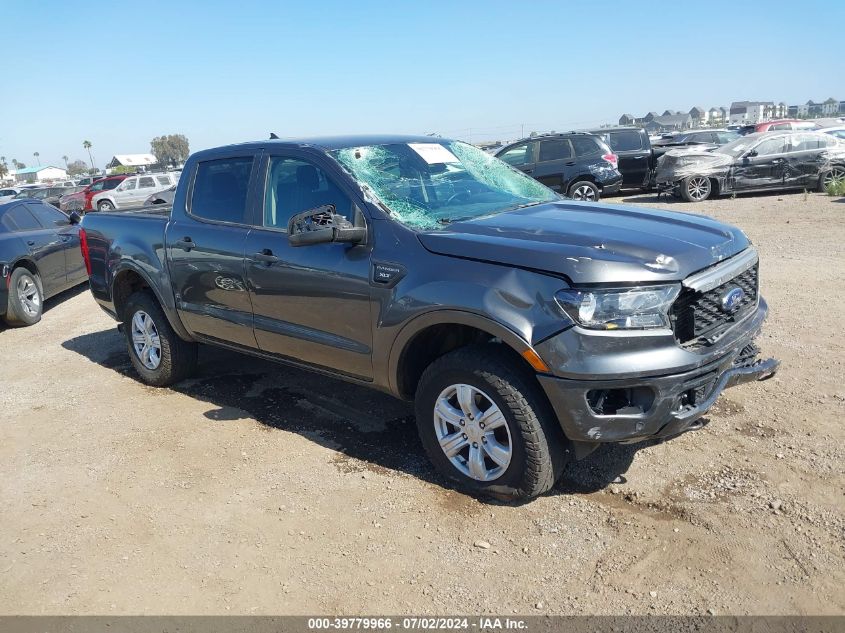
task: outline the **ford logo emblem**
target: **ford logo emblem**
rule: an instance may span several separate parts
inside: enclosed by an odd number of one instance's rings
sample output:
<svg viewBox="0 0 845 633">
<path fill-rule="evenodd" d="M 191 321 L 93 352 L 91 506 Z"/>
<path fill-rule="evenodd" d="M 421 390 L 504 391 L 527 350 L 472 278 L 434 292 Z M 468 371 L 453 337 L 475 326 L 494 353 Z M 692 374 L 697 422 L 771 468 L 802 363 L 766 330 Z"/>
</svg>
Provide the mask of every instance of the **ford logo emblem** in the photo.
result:
<svg viewBox="0 0 845 633">
<path fill-rule="evenodd" d="M 744 291 L 738 287 L 734 287 L 721 296 L 720 305 L 722 311 L 729 314 L 735 312 L 739 307 L 745 295 Z"/>
</svg>

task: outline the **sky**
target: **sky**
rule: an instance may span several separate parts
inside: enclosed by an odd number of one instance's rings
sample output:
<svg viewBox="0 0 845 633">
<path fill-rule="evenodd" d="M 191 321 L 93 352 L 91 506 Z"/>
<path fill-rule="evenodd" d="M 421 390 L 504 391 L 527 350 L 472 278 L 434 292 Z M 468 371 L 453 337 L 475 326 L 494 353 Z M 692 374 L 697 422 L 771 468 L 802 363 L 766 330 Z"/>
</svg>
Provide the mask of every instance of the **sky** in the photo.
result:
<svg viewBox="0 0 845 633">
<path fill-rule="evenodd" d="M 620 114 L 730 105 L 732 100 L 771 100 L 795 104 L 832 97 L 845 100 L 845 57 L 842 52 L 845 0 L 766 1 L 711 0 L 707 3 L 584 1 L 326 1 L 145 1 L 136 3 L 0 0 L 3 51 L 0 69 L 0 155 L 36 166 L 33 152 L 40 152 L 40 164 L 63 166 L 62 156 L 89 161 L 82 140 L 91 140 L 96 164 L 101 168 L 116 153 L 147 153 L 153 136 L 185 133 L 193 150 L 268 137 L 271 130 L 283 138 L 348 133 L 435 133 L 472 142 L 516 138 L 531 131 L 568 130 L 617 121 Z"/>
</svg>

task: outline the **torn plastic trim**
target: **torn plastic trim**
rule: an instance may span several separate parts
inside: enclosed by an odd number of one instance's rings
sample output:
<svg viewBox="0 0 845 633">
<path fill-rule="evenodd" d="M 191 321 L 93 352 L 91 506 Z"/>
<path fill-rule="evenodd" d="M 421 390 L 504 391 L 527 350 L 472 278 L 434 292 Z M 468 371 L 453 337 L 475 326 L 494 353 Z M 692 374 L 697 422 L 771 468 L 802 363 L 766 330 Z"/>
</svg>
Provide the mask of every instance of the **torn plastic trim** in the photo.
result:
<svg viewBox="0 0 845 633">
<path fill-rule="evenodd" d="M 706 292 L 727 282 L 757 264 L 760 259 L 756 248 L 750 246 L 742 253 L 718 264 L 686 278 L 681 284 L 686 287 L 697 292 Z"/>
</svg>

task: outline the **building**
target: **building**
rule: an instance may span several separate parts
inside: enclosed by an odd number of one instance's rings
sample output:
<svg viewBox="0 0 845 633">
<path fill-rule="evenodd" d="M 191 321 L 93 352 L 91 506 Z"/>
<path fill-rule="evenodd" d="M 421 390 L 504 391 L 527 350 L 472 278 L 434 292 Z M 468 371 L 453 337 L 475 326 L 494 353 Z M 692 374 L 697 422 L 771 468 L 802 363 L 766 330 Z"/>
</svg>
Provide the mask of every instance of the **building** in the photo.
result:
<svg viewBox="0 0 845 633">
<path fill-rule="evenodd" d="M 619 125 L 624 126 L 630 126 L 636 124 L 636 119 L 632 115 L 628 114 L 623 114 L 619 120 Z"/>
<path fill-rule="evenodd" d="M 66 169 L 53 166 L 37 166 L 35 167 L 28 167 L 14 171 L 15 182 L 26 182 L 30 183 L 37 182 L 44 182 L 68 179 Z"/>
<path fill-rule="evenodd" d="M 706 124 L 709 119 L 709 111 L 707 111 L 702 108 L 696 106 L 690 109 L 689 114 L 693 121 L 695 126 Z"/>
<path fill-rule="evenodd" d="M 822 116 L 832 116 L 838 113 L 839 109 L 839 102 L 833 98 L 829 98 L 821 104 L 821 112 Z"/>
<path fill-rule="evenodd" d="M 772 117 L 775 106 L 774 102 L 746 101 L 740 101 L 731 103 L 729 121 L 731 125 L 741 125 L 756 124 Z"/>
<path fill-rule="evenodd" d="M 106 166 L 106 173 L 112 173 L 116 168 L 120 167 L 132 169 L 139 171 L 146 171 L 151 170 L 158 166 L 158 162 L 154 155 L 150 154 L 130 154 L 128 155 L 114 155 Z"/>
<path fill-rule="evenodd" d="M 652 120 L 645 123 L 644 128 L 651 133 L 661 133 L 689 129 L 693 127 L 693 120 L 689 113 L 683 113 L 679 114 L 655 116 Z"/>
</svg>

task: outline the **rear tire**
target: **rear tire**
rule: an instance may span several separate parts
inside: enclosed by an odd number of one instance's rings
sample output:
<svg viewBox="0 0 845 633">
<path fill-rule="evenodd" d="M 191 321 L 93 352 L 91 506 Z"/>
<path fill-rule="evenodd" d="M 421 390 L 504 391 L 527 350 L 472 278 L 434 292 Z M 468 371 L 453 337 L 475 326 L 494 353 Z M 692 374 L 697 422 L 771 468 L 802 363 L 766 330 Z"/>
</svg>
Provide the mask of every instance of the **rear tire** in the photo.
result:
<svg viewBox="0 0 845 633">
<path fill-rule="evenodd" d="M 124 332 L 131 361 L 142 381 L 151 386 L 169 386 L 193 374 L 197 365 L 197 344 L 184 341 L 174 332 L 156 298 L 148 291 L 139 291 L 132 294 L 127 301 L 125 309 Z"/>
<path fill-rule="evenodd" d="M 600 192 L 597 186 L 593 183 L 589 181 L 578 181 L 571 185 L 568 191 L 568 196 L 572 199 L 582 201 L 594 202 L 600 200 Z"/>
<path fill-rule="evenodd" d="M 5 317 L 6 323 L 12 327 L 20 327 L 34 325 L 40 321 L 43 313 L 43 287 L 39 276 L 25 268 L 20 267 L 13 270 L 9 280 L 8 299 Z"/>
<path fill-rule="evenodd" d="M 710 179 L 704 176 L 688 176 L 681 181 L 681 194 L 684 199 L 689 202 L 700 202 L 706 200 L 711 196 L 713 188 Z"/>
<path fill-rule="evenodd" d="M 545 493 L 554 486 L 568 460 L 568 443 L 543 393 L 530 372 L 519 365 L 520 361 L 498 343 L 460 348 L 437 359 L 423 372 L 415 397 L 416 420 L 421 441 L 432 463 L 440 473 L 456 482 L 463 490 L 475 495 L 489 495 L 510 500 L 529 499 Z"/>
<path fill-rule="evenodd" d="M 829 185 L 845 182 L 845 168 L 837 166 L 821 174 L 819 178 L 819 186 L 818 184 L 819 191 L 824 193 Z"/>
</svg>

